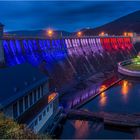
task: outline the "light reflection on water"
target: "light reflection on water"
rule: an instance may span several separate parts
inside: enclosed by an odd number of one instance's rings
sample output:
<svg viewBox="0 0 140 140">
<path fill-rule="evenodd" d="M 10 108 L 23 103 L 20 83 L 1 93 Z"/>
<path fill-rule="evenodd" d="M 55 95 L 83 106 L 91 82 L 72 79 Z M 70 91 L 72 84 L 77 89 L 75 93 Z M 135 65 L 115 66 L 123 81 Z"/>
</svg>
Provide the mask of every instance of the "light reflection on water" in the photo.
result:
<svg viewBox="0 0 140 140">
<path fill-rule="evenodd" d="M 122 81 L 122 90 L 121 91 L 123 95 L 127 95 L 129 91 L 129 86 L 128 88 L 129 84 L 127 80 L 123 80 L 125 81 Z"/>
<path fill-rule="evenodd" d="M 123 80 L 121 84 L 122 87 L 121 92 L 123 96 L 124 102 L 127 102 L 128 100 L 128 94 L 130 90 L 132 85 L 131 82 L 127 81 L 128 80 Z"/>
<path fill-rule="evenodd" d="M 103 86 L 99 89 L 104 92 L 101 93 L 101 94 L 91 101 L 83 106 L 82 109 L 87 109 L 90 111 L 96 112 L 101 111 L 109 112 L 124 113 L 133 113 L 140 112 L 140 107 L 139 109 L 140 103 L 140 91 L 139 89 L 140 85 L 139 81 L 127 80 L 123 80 L 111 88 L 106 91 L 102 90 L 106 87 L 104 86 Z M 72 122 L 74 121 L 68 121 L 66 126 L 65 124 L 64 128 L 66 129 L 72 130 L 71 133 L 72 134 L 68 134 L 64 131 L 61 136 L 61 138 L 86 138 L 84 139 L 91 138 L 116 138 L 121 139 L 125 138 L 128 139 L 133 138 L 133 134 L 124 132 L 108 130 L 101 125 L 100 123 L 83 121 L 78 121 Z M 69 125 L 72 124 L 72 127 Z"/>
<path fill-rule="evenodd" d="M 60 137 L 60 139 L 110 139 L 112 138 L 117 139 L 121 138 L 122 139 L 128 139 L 132 138 L 132 135 L 130 133 L 126 133 L 117 131 L 107 130 L 109 129 L 104 129 L 103 123 L 97 122 L 84 121 L 78 120 L 68 120 L 64 126 L 62 133 Z"/>
<path fill-rule="evenodd" d="M 121 90 L 120 94 L 122 94 L 122 101 L 123 99 L 125 103 L 126 102 L 128 101 L 129 94 L 128 96 L 130 89 L 131 91 L 132 83 L 131 82 L 127 80 L 122 80 L 124 81 L 119 82 L 120 88 L 121 86 Z M 103 84 L 100 88 L 100 91 L 103 91 L 99 96 L 99 106 L 101 107 L 105 107 L 108 101 L 108 97 L 105 91 L 104 91 L 106 88 L 105 84 L 104 86 Z M 119 93 L 114 93 L 117 94 Z"/>
<path fill-rule="evenodd" d="M 106 105 L 107 101 L 107 97 L 105 93 L 106 92 L 102 92 L 99 96 L 100 96 L 99 105 L 102 107 Z"/>
<path fill-rule="evenodd" d="M 117 84 L 112 87 L 106 91 L 101 93 L 98 97 L 94 99 L 82 107 L 82 108 L 86 108 L 91 111 L 102 111 L 113 112 L 130 113 L 139 112 L 140 110 L 138 106 L 139 103 L 140 105 L 140 98 L 139 85 L 140 87 L 139 81 L 127 80 L 122 80 Z M 137 103 L 137 107 L 136 105 Z"/>
<path fill-rule="evenodd" d="M 77 140 L 79 138 L 86 137 L 88 135 L 90 127 L 89 129 L 89 122 L 88 121 L 84 121 L 76 120 L 72 122 L 73 125 L 75 129 L 75 135 L 74 136 Z"/>
<path fill-rule="evenodd" d="M 98 90 L 101 92 L 103 92 L 98 96 L 100 97 L 99 104 L 101 107 L 105 106 L 107 101 L 107 97 L 105 93 L 105 91 L 107 87 L 106 85 L 101 85 L 100 89 Z"/>
</svg>

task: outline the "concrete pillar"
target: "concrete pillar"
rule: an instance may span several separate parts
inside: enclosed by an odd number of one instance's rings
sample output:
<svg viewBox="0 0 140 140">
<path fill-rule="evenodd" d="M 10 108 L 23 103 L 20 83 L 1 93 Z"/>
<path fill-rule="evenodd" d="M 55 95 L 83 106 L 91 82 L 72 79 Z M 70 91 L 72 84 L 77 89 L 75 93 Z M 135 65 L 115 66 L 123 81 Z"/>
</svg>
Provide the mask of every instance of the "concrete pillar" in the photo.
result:
<svg viewBox="0 0 140 140">
<path fill-rule="evenodd" d="M 3 41 L 2 37 L 3 39 L 3 27 L 5 26 L 0 23 L 0 67 L 3 67 L 5 63 L 4 51 L 2 43 Z"/>
</svg>

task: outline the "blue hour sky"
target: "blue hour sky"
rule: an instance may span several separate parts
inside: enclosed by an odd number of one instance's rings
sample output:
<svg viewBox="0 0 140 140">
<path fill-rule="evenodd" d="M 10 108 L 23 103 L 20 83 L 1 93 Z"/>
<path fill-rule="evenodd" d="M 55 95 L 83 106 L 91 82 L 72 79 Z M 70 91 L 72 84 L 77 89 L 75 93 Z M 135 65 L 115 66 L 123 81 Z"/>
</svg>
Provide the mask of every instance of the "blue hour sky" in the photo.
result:
<svg viewBox="0 0 140 140">
<path fill-rule="evenodd" d="M 128 14 L 137 10 L 140 10 L 140 1 L 0 1 L 0 22 L 4 24 L 5 26 L 5 30 L 7 31 L 18 30 L 29 30 L 44 29 L 50 27 L 50 28 L 63 30 L 72 31 L 78 30 L 85 27 L 92 27 L 92 28 L 103 25 L 104 24 L 114 20 L 120 17 Z"/>
</svg>

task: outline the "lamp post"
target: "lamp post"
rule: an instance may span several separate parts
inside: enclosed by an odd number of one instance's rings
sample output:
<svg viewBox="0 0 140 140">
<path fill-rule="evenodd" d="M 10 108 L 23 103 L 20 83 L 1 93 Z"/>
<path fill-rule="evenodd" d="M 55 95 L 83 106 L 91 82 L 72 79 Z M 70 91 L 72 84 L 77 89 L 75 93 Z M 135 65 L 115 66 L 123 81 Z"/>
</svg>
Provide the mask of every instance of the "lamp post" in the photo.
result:
<svg viewBox="0 0 140 140">
<path fill-rule="evenodd" d="M 54 36 L 53 35 L 53 30 L 52 29 L 48 29 L 47 31 L 47 35 L 50 37 Z"/>
<path fill-rule="evenodd" d="M 78 33 L 77 31 L 77 36 L 80 37 L 82 36 L 82 32 L 80 30 Z"/>
<path fill-rule="evenodd" d="M 124 36 L 127 36 L 127 32 L 124 32 Z"/>
<path fill-rule="evenodd" d="M 102 32 L 98 35 L 101 36 L 105 36 L 105 32 Z"/>
</svg>

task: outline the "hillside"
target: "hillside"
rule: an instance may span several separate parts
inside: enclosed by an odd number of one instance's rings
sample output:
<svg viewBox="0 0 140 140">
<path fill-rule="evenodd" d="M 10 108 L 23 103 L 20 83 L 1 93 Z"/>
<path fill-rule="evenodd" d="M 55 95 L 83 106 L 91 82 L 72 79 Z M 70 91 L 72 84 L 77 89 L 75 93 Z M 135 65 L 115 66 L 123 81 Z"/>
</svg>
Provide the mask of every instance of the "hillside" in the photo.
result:
<svg viewBox="0 0 140 140">
<path fill-rule="evenodd" d="M 140 33 L 140 10 L 138 11 L 137 11 L 133 13 L 129 14 L 111 22 L 99 27 L 92 29 L 93 28 L 87 29 L 81 29 L 81 30 L 84 34 L 85 35 L 97 35 L 103 31 L 109 34 L 114 35 L 121 35 L 125 32 L 133 32 Z M 25 30 L 21 31 L 16 31 L 8 32 L 8 34 L 14 34 L 18 36 L 45 36 L 46 38 L 46 34 L 45 30 L 30 30 L 28 31 Z M 65 31 L 61 31 L 57 30 L 59 31 L 54 31 L 54 35 L 55 37 L 68 36 L 76 34 L 74 32 L 72 33 Z"/>
<path fill-rule="evenodd" d="M 121 34 L 124 32 L 133 32 L 140 33 L 140 11 L 136 11 L 136 12 L 129 14 L 118 19 L 114 21 L 99 27 L 94 29 L 82 29 L 82 30 L 85 34 L 86 35 L 97 35 L 101 32 L 103 31 L 113 35 L 118 34 L 116 35 Z"/>
</svg>

